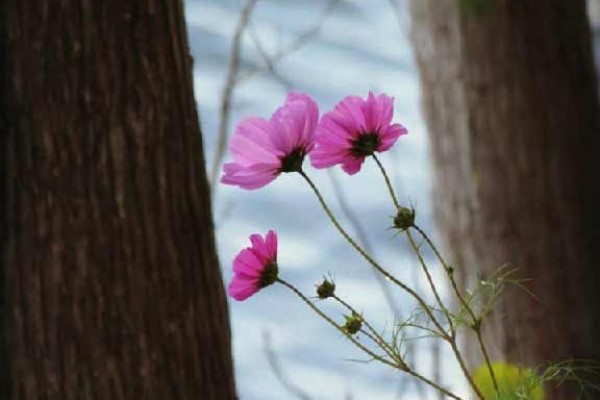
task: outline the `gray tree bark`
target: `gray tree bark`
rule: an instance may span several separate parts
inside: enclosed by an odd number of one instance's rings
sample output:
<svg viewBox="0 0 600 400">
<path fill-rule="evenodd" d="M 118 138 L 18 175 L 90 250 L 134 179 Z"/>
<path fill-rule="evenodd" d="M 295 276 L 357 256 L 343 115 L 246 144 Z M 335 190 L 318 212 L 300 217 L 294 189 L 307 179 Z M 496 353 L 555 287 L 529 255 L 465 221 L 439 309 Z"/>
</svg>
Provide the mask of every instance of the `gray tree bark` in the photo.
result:
<svg viewBox="0 0 600 400">
<path fill-rule="evenodd" d="M 519 290 L 508 290 L 493 319 L 485 323 L 485 336 L 492 344 L 492 357 L 534 367 L 569 358 L 600 360 L 600 271 L 598 267 L 599 197 L 597 192 L 600 126 L 596 85 L 585 0 L 549 0 L 542 2 L 527 0 L 412 0 L 411 7 L 413 21 L 412 36 L 423 89 L 423 108 L 430 133 L 435 171 L 436 214 L 449 250 L 465 285 L 472 288 L 477 278 L 490 276 L 496 269 L 506 263 L 518 268 L 518 276 L 532 279 L 526 284 L 538 298 L 534 299 Z M 557 390 L 547 398 L 565 399 L 566 393 Z M 482 361 L 471 345 L 474 366 Z"/>
<path fill-rule="evenodd" d="M 2 242 L 0 265 L 0 398 L 16 400 L 235 399 L 227 307 L 215 249 L 208 185 L 205 174 L 202 144 L 192 86 L 192 72 L 181 1 L 150 0 L 37 2 L 22 0 L 3 2 L 0 17 L 1 124 L 0 141 L 0 238 Z"/>
</svg>

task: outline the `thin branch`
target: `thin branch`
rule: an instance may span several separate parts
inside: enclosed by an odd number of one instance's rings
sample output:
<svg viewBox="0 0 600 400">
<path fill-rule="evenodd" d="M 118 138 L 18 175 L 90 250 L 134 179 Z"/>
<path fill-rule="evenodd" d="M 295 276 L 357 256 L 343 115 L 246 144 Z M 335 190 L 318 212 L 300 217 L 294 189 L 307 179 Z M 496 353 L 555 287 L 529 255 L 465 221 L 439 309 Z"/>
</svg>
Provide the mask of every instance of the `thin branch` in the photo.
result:
<svg viewBox="0 0 600 400">
<path fill-rule="evenodd" d="M 407 19 L 403 18 L 401 6 L 398 0 L 388 0 L 389 3 L 393 11 L 398 23 L 398 25 L 402 31 L 406 32 L 408 30 L 407 27 L 406 20 Z"/>
<path fill-rule="evenodd" d="M 233 92 L 237 81 L 240 65 L 243 34 L 249 23 L 251 14 L 258 0 L 247 0 L 242 9 L 236 27 L 231 48 L 227 76 L 221 99 L 220 108 L 220 118 L 217 145 L 210 173 L 210 181 L 211 191 L 213 194 L 221 164 L 225 153 L 228 136 L 227 132 L 230 118 L 231 106 Z"/>
<path fill-rule="evenodd" d="M 263 342 L 265 354 L 270 367 L 277 379 L 289 394 L 298 399 L 303 400 L 312 400 L 312 397 L 306 393 L 296 385 L 292 383 L 283 370 L 275 353 L 271 347 L 271 339 L 268 331 L 263 331 Z"/>
<path fill-rule="evenodd" d="M 272 58 L 272 57 L 264 47 L 256 31 L 251 25 L 248 31 L 253 43 L 257 53 L 262 60 L 264 65 L 264 69 L 276 80 L 288 91 L 291 91 L 294 86 L 292 82 L 287 78 L 282 75 L 276 68 L 276 62 Z"/>
<path fill-rule="evenodd" d="M 441 370 L 442 358 L 440 342 L 434 339 L 431 343 L 432 365 L 433 381 L 440 383 L 442 383 L 442 375 Z M 445 396 L 441 392 L 437 392 L 437 396 L 438 400 L 444 400 Z"/>
<path fill-rule="evenodd" d="M 269 63 L 272 67 L 293 53 L 297 51 L 317 36 L 321 31 L 323 26 L 341 0 L 329 0 L 323 12 L 318 20 L 313 25 L 300 35 L 288 46 L 269 57 Z M 251 78 L 263 70 L 257 68 L 240 77 L 240 82 L 245 81 Z"/>
</svg>

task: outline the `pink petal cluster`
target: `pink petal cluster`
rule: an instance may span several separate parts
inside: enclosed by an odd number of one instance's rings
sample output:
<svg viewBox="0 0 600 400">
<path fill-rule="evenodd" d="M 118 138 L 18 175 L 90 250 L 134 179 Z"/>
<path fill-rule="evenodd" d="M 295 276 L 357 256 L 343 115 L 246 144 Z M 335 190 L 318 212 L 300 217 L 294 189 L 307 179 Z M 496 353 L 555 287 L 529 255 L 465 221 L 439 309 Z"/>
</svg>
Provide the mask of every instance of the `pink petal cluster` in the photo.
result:
<svg viewBox="0 0 600 400">
<path fill-rule="evenodd" d="M 224 174 L 221 179 L 222 183 L 236 185 L 245 189 L 256 189 L 264 186 L 271 182 L 282 172 L 291 172 L 300 170 L 305 155 L 311 151 L 314 145 L 315 130 L 319 119 L 319 113 L 318 106 L 310 96 L 300 93 L 291 93 L 287 97 L 284 105 L 275 111 L 269 121 L 258 117 L 249 117 L 239 123 L 229 143 L 229 148 L 234 161 L 224 165 Z"/>
<path fill-rule="evenodd" d="M 241 251 L 236 257 L 233 262 L 233 266 L 234 276 L 228 288 L 229 295 L 238 301 L 242 301 L 251 296 L 262 288 L 275 282 L 278 276 L 277 257 L 277 236 L 275 232 L 270 230 L 264 238 L 258 234 L 254 234 L 250 236 L 252 246 Z"/>
<path fill-rule="evenodd" d="M 337 104 L 334 110 L 324 115 L 317 129 L 315 147 L 310 155 L 312 165 L 317 168 L 325 168 L 340 164 L 343 170 L 349 174 L 355 174 L 360 170 L 365 158 L 375 152 L 382 152 L 387 150 L 394 144 L 398 137 L 407 133 L 406 128 L 399 124 L 391 124 L 393 113 L 393 98 L 382 94 L 376 96 L 370 92 L 366 100 L 356 96 L 347 97 Z"/>
</svg>

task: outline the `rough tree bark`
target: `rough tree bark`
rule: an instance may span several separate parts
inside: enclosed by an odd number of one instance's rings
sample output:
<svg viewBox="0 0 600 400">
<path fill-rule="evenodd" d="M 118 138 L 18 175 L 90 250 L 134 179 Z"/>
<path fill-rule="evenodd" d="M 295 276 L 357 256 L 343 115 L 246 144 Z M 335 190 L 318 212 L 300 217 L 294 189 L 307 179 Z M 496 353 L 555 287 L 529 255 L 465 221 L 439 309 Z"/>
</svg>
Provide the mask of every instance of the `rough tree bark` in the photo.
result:
<svg viewBox="0 0 600 400">
<path fill-rule="evenodd" d="M 493 357 L 532 366 L 573 357 L 600 360 L 600 275 L 598 247 L 599 198 L 597 191 L 600 128 L 597 95 L 585 0 L 412 0 L 411 7 L 413 22 L 412 35 L 423 88 L 423 106 L 430 133 L 436 176 L 436 211 L 449 251 L 464 274 L 463 281 L 469 287 L 478 276 L 488 276 L 505 262 L 519 268 L 519 276 L 533 279 L 528 285 L 537 297 L 537 301 L 517 289 L 509 291 L 495 316 L 486 326 L 486 337 L 492 342 Z M 556 392 L 552 398 L 567 399 Z"/>
<path fill-rule="evenodd" d="M 0 153 L 2 255 L 1 260 L 0 399 L 68 399 L 216 399 L 235 399 L 227 308 L 215 250 L 211 212 L 199 127 L 193 94 L 191 67 L 181 0 L 133 0 L 111 1 L 73 0 L 52 3 L 24 0 L 3 2 L 0 17 L 0 59 L 2 75 Z"/>
</svg>

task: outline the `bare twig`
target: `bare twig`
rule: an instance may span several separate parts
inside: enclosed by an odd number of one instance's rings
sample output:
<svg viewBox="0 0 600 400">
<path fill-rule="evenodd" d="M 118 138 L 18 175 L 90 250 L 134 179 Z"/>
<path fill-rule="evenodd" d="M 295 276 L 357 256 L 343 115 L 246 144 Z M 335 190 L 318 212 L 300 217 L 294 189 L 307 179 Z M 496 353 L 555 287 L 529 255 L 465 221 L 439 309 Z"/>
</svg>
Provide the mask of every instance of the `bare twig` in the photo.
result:
<svg viewBox="0 0 600 400">
<path fill-rule="evenodd" d="M 220 119 L 217 145 L 211 169 L 210 176 L 211 192 L 214 192 L 215 184 L 225 151 L 227 142 L 227 132 L 230 116 L 232 96 L 237 80 L 240 64 L 243 33 L 247 29 L 251 14 L 258 0 L 247 0 L 242 9 L 236 27 L 231 48 L 227 77 L 223 91 L 220 107 Z"/>
<path fill-rule="evenodd" d="M 442 383 L 441 365 L 442 363 L 442 355 L 440 343 L 438 340 L 432 340 L 431 345 L 432 363 L 432 367 L 433 379 L 435 382 Z M 445 396 L 438 392 L 437 396 L 438 400 L 444 400 Z"/>
<path fill-rule="evenodd" d="M 399 0 L 388 0 L 396 18 L 398 22 L 399 27 L 401 28 L 403 32 L 407 32 L 408 31 L 406 23 L 406 19 L 403 17 L 401 5 L 400 6 Z"/>
<path fill-rule="evenodd" d="M 336 7 L 342 0 L 329 0 L 323 12 L 318 20 L 313 25 L 300 35 L 288 46 L 276 52 L 276 53 L 269 57 L 269 65 L 272 67 L 287 57 L 300 49 L 319 34 L 324 24 L 331 15 Z M 244 81 L 254 76 L 258 73 L 263 71 L 260 69 L 254 69 L 245 74 L 240 77 L 240 82 Z M 270 73 L 271 69 L 266 68 Z"/>
<path fill-rule="evenodd" d="M 250 27 L 249 34 L 253 42 L 255 48 L 258 54 L 262 60 L 264 65 L 264 69 L 276 80 L 289 92 L 294 86 L 291 81 L 282 75 L 276 68 L 276 63 L 268 53 L 266 49 L 263 46 L 258 35 L 255 30 Z"/>
<path fill-rule="evenodd" d="M 312 400 L 311 396 L 309 395 L 289 380 L 280 365 L 276 355 L 271 346 L 271 339 L 269 334 L 267 331 L 263 331 L 263 340 L 264 352 L 270 367 L 277 379 L 289 394 L 298 399 L 303 400 Z"/>
</svg>

